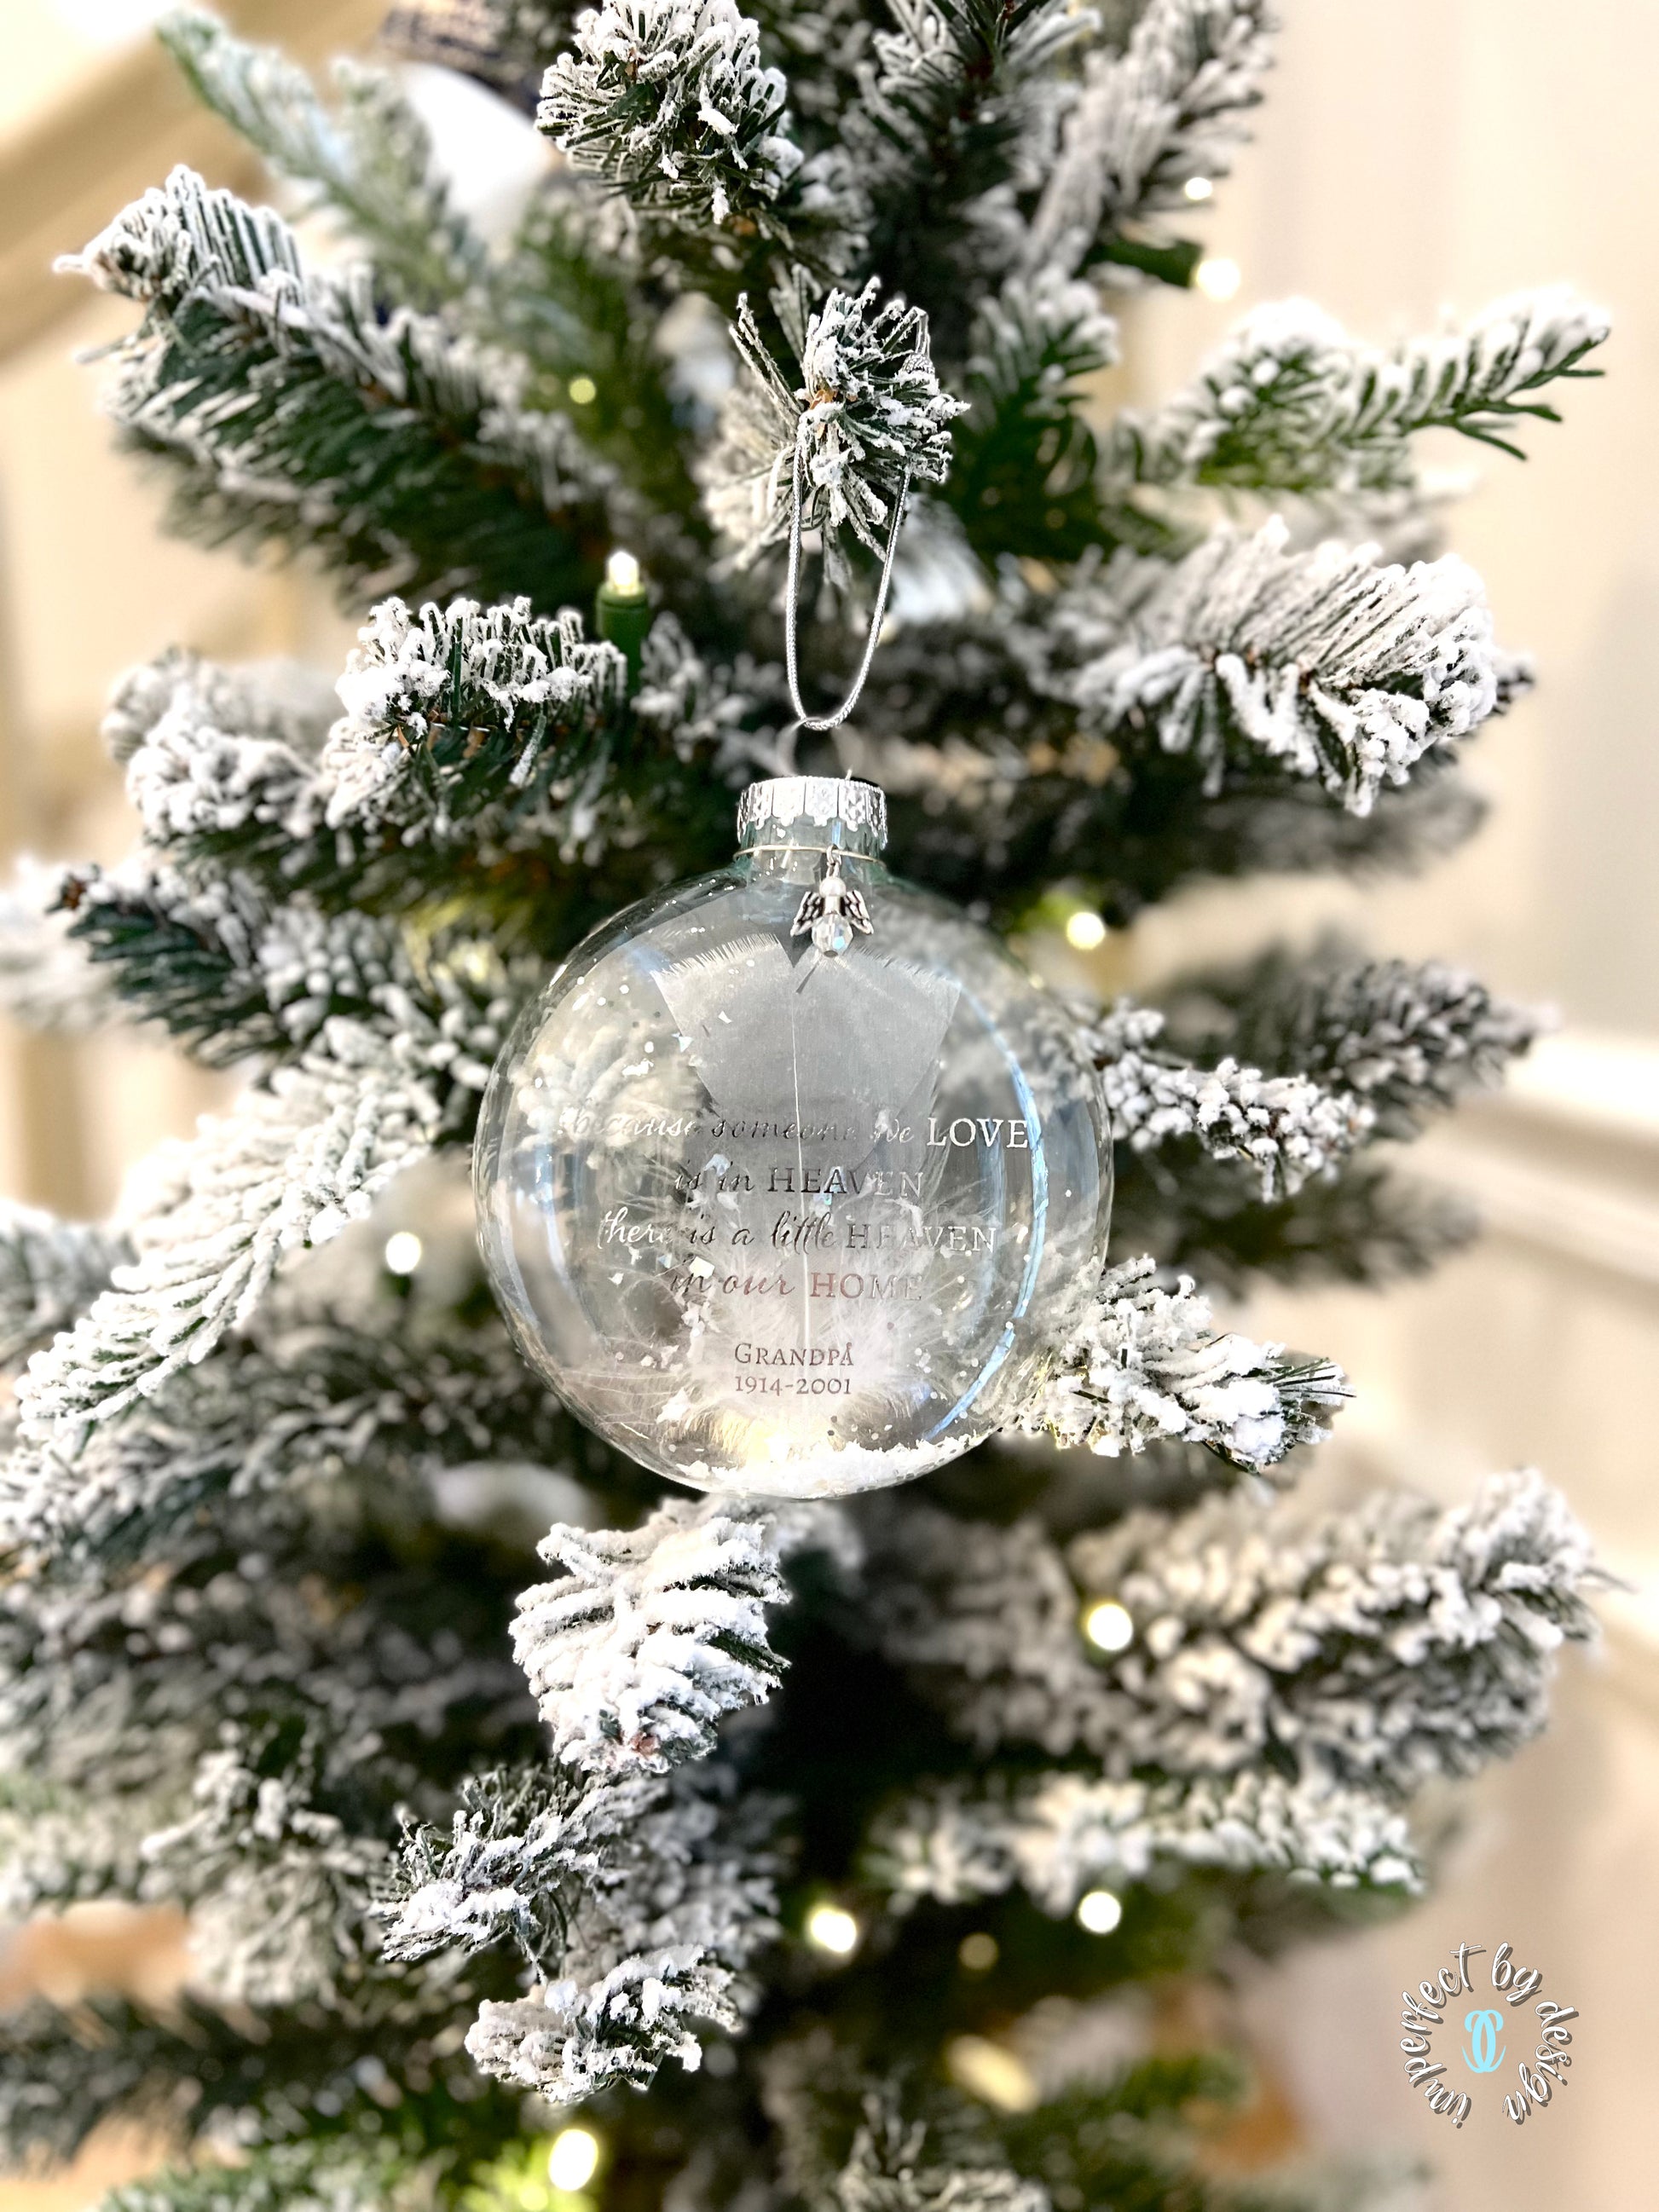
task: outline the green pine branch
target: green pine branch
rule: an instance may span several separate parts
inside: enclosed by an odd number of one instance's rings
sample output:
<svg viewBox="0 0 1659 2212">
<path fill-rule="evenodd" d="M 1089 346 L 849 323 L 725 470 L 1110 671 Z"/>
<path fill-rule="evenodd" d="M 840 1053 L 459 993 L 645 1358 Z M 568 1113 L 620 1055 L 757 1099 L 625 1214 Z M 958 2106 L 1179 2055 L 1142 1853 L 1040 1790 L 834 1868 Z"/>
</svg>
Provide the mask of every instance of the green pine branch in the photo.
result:
<svg viewBox="0 0 1659 2212">
<path fill-rule="evenodd" d="M 1243 1177 L 1202 1157 L 1196 1146 L 1183 1143 L 1152 1155 L 1120 1154 L 1114 1201 L 1114 1222 L 1127 1244 L 1152 1249 L 1170 1268 L 1193 1271 L 1221 1291 L 1242 1296 L 1260 1279 L 1297 1288 L 1340 1283 L 1377 1288 L 1427 1273 L 1469 1243 L 1479 1224 L 1466 1204 L 1371 1160 L 1356 1161 L 1291 1194 L 1265 1200 L 1249 1192 Z"/>
<path fill-rule="evenodd" d="M 1143 2059 L 1101 2086 L 1078 2084 L 1027 2112 L 999 2118 L 996 2130 L 1012 2166 L 1042 2185 L 1053 2203 L 1111 2206 L 1114 2212 L 1225 2212 L 1231 2191 L 1204 2179 L 1194 2163 L 1194 2122 L 1242 2101 L 1248 2082 L 1239 2061 L 1219 2051 Z"/>
<path fill-rule="evenodd" d="M 106 404 L 128 446 L 165 464 L 172 482 L 168 527 L 209 543 L 315 551 L 351 595 L 400 584 L 430 593 L 471 586 L 492 598 L 524 591 L 541 608 L 586 600 L 597 584 L 614 527 L 609 475 L 563 416 L 526 405 L 522 366 L 377 296 L 368 272 L 307 273 L 287 225 L 181 171 L 124 214 L 69 267 L 145 306 L 140 330 L 117 345 Z"/>
<path fill-rule="evenodd" d="M 160 34 L 198 96 L 263 156 L 271 169 L 334 214 L 369 256 L 389 295 L 426 313 L 443 308 L 482 342 L 510 345 L 526 363 L 538 405 L 569 405 L 583 438 L 642 495 L 641 552 L 682 583 L 698 574 L 694 548 L 707 536 L 684 462 L 680 423 L 653 335 L 662 308 L 584 227 L 568 195 L 548 190 L 533 194 L 516 239 L 503 255 L 493 257 L 452 202 L 422 122 L 387 76 L 344 60 L 335 64 L 335 105 L 326 106 L 306 75 L 276 51 L 241 42 L 212 15 L 188 9 L 164 19 Z M 508 24 L 502 8 L 500 36 L 534 42 L 535 24 Z"/>
<path fill-rule="evenodd" d="M 982 307 L 965 380 L 971 410 L 953 432 L 954 460 L 945 492 L 976 552 L 988 562 L 1040 543 L 1051 561 L 1073 562 L 1089 547 L 1115 537 L 1098 480 L 1098 445 L 1086 416 L 1086 380 L 1114 358 L 1115 331 L 1089 286 L 1011 283 Z"/>
<path fill-rule="evenodd" d="M 1401 1140 L 1417 1135 L 1427 1120 L 1474 1092 L 1498 1088 L 1513 1062 L 1529 1050 L 1544 1024 L 1537 1012 L 1498 999 L 1473 975 L 1443 963 L 1373 959 L 1334 934 L 1303 954 L 1279 945 L 1242 966 L 1203 971 L 1184 979 L 1170 995 L 1170 1036 L 1185 1048 L 1231 1053 L 1274 1073 L 1300 1073 L 1353 1091 L 1373 1110 L 1377 1134 Z"/>
<path fill-rule="evenodd" d="M 646 642 L 639 684 L 628 694 L 624 659 L 611 645 L 587 641 L 574 612 L 544 620 L 523 599 L 487 609 L 466 599 L 412 610 L 395 599 L 375 609 L 340 685 L 350 709 L 318 750 L 269 729 L 261 702 L 209 664 L 162 661 L 146 675 L 143 730 L 121 723 L 130 791 L 173 871 L 243 902 L 242 938 L 331 926 L 333 997 L 303 989 L 283 1002 L 282 1031 L 295 1042 L 298 1010 L 359 1015 L 388 979 L 407 988 L 441 1020 L 445 961 L 476 997 L 483 937 L 491 990 L 521 990 L 526 976 L 495 975 L 501 957 L 561 956 L 599 919 L 672 875 L 714 866 L 729 852 L 731 776 L 750 757 L 742 724 L 748 704 L 695 653 L 671 617 L 659 619 Z M 216 1005 L 201 965 L 216 923 L 198 923 L 201 898 L 172 887 L 168 893 L 188 912 L 178 954 L 149 911 L 157 893 L 100 881 L 79 929 L 181 1035 L 210 1028 Z M 291 963 L 243 962 L 248 1021 Z"/>
<path fill-rule="evenodd" d="M 1266 754 L 1228 755 L 1211 775 L 1194 756 L 1141 744 L 1132 751 L 1079 732 L 1077 715 L 1043 675 L 1040 687 L 1000 617 L 898 635 L 876 660 L 860 720 L 883 736 L 863 741 L 854 767 L 887 788 L 894 868 L 963 902 L 986 900 L 1002 928 L 1028 926 L 1043 913 L 1050 886 L 1063 884 L 1119 927 L 1188 882 L 1259 873 L 1411 874 L 1457 847 L 1478 829 L 1485 807 L 1443 754 L 1424 755 L 1407 784 L 1384 787 L 1363 817 L 1335 805 L 1319 784 L 1287 774 Z"/>
<path fill-rule="evenodd" d="M 95 870 L 67 878 L 61 903 L 75 915 L 70 933 L 138 1020 L 157 1023 L 207 1066 L 230 1066 L 245 1059 L 278 1054 L 290 1044 L 253 953 L 266 917 L 263 902 L 250 885 L 223 884 L 211 901 L 196 900 L 177 878 L 126 873 L 108 877 Z M 373 1012 L 365 997 L 331 1000 L 330 1011 L 361 1016 Z"/>
<path fill-rule="evenodd" d="M 397 295 L 427 312 L 463 297 L 483 280 L 486 260 L 482 242 L 452 203 L 447 184 L 434 167 L 429 134 L 387 76 L 343 59 L 335 65 L 336 108 L 326 110 L 306 75 L 276 50 L 246 45 L 212 15 L 189 8 L 163 18 L 157 33 L 198 100 L 260 154 L 276 174 L 304 188 L 307 200 L 331 210 L 361 239 Z"/>
<path fill-rule="evenodd" d="M 861 264 L 880 272 L 890 288 L 927 311 L 938 357 L 955 363 L 965 352 L 974 297 L 982 289 L 986 255 L 996 252 L 982 234 L 986 196 L 1014 182 L 1030 119 L 1034 90 L 1091 27 L 1087 18 L 1068 13 L 1061 0 L 939 0 L 905 21 L 904 35 L 890 40 L 877 65 L 866 70 L 863 97 L 841 117 L 842 137 L 868 191 L 867 240 Z"/>
<path fill-rule="evenodd" d="M 641 539 L 634 547 L 659 579 L 673 583 L 677 605 L 696 633 L 719 618 L 707 577 L 709 531 L 686 459 L 689 404 L 672 388 L 672 359 L 658 340 L 668 301 L 606 247 L 580 209 L 566 196 L 550 191 L 534 198 L 489 287 L 493 324 L 545 380 L 550 404 L 562 399 L 576 410 L 583 437 L 638 494 L 643 504 Z"/>
<path fill-rule="evenodd" d="M 219 2123 L 254 2123 L 266 2139 L 384 2125 L 382 2082 L 397 2092 L 396 2107 L 417 2143 L 453 2144 L 458 2159 L 476 2159 L 517 2132 L 517 2102 L 480 2078 L 446 2032 L 462 1995 L 453 1983 L 420 1987 L 405 1976 L 366 1996 L 358 2013 L 324 2023 L 308 2006 L 238 2024 L 186 1996 L 162 2019 L 126 2002 L 90 1998 L 71 2015 L 40 2002 L 0 2023 L 0 2142 L 12 2162 L 70 2160 L 100 2125 L 112 2119 L 180 2131 L 198 2140 Z M 362 2070 L 365 2039 L 372 2042 L 380 2070 Z"/>
<path fill-rule="evenodd" d="M 110 1577 L 173 1555 L 204 1514 L 222 1514 L 228 1499 L 260 1498 L 275 1525 L 301 1511 L 307 1492 L 349 1461 L 358 1508 L 388 1527 L 414 1523 L 434 1537 L 432 1482 L 447 1468 L 499 1460 L 554 1472 L 627 1511 L 656 1496 L 656 1480 L 612 1453 L 551 1400 L 512 1351 L 492 1307 L 487 1325 L 472 1330 L 404 1311 L 391 1332 L 361 1324 L 328 1309 L 276 1314 L 179 1374 L 162 1398 L 106 1426 L 67 1461 L 50 1451 L 19 1456 L 3 1486 L 9 1532 L 49 1574 L 77 1579 L 94 1568 Z"/>
<path fill-rule="evenodd" d="M 1304 301 L 1261 309 L 1246 319 L 1186 391 L 1151 413 L 1121 413 L 1107 443 L 1106 469 L 1124 483 L 1165 486 L 1192 484 L 1263 493 L 1353 495 L 1411 488 L 1417 477 L 1409 441 L 1424 430 L 1447 428 L 1522 458 L 1508 431 L 1524 417 L 1558 422 L 1555 407 L 1536 396 L 1553 382 L 1600 375 L 1585 360 L 1609 335 L 1607 316 L 1563 289 L 1502 300 L 1462 329 L 1382 349 L 1352 341 L 1332 319 Z"/>
</svg>

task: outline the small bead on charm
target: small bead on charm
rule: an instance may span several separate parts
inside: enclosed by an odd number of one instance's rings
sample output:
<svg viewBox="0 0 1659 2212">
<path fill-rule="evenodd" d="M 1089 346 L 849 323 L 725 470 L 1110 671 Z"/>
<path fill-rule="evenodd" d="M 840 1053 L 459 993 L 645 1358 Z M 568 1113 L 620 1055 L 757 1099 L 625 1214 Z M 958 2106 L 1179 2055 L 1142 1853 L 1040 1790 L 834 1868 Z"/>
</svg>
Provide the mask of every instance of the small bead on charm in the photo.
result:
<svg viewBox="0 0 1659 2212">
<path fill-rule="evenodd" d="M 872 934 L 873 927 L 863 894 L 842 877 L 840 852 L 828 854 L 820 881 L 802 897 L 789 933 L 793 937 L 810 932 L 813 945 L 821 954 L 833 957 L 844 953 L 852 945 L 854 931 Z"/>
</svg>

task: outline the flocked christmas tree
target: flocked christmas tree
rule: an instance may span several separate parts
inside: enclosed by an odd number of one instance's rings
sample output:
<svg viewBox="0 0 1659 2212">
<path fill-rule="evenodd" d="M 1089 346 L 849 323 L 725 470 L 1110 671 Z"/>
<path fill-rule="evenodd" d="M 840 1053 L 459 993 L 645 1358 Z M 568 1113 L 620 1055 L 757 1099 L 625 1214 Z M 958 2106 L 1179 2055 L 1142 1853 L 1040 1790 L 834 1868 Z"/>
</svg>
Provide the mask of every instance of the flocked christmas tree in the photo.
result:
<svg viewBox="0 0 1659 2212">
<path fill-rule="evenodd" d="M 1115 926 L 1197 878 L 1417 866 L 1475 823 L 1460 756 L 1528 681 L 1437 526 L 1412 441 L 1438 426 L 1504 448 L 1605 335 L 1601 317 L 1559 293 L 1506 301 L 1463 329 L 1379 349 L 1300 303 L 1251 315 L 1187 391 L 1104 425 L 1090 410 L 1127 288 L 1189 281 L 1188 180 L 1222 179 L 1261 92 L 1273 28 L 1261 0 L 833 0 L 739 13 L 733 0 L 614 0 L 577 18 L 538 0 L 404 9 L 393 38 L 489 79 L 562 149 L 509 240 L 486 246 L 455 208 L 394 79 L 343 65 L 328 95 L 198 15 L 162 31 L 201 95 L 350 238 L 353 258 L 308 267 L 286 222 L 179 171 L 118 216 L 73 265 L 136 307 L 106 398 L 122 441 L 168 480 L 179 531 L 320 563 L 365 624 L 340 683 L 170 654 L 124 679 L 106 726 L 143 830 L 123 866 L 30 872 L 6 909 L 6 995 L 37 1022 L 139 1021 L 248 1079 L 234 1109 L 150 1162 L 109 1225 L 10 1211 L 0 1237 L 0 1322 L 16 1384 L 0 1622 L 5 1916 L 112 1897 L 188 1909 L 196 1979 L 180 2010 L 33 2011 L 5 2023 L 0 2119 L 13 2158 L 68 2154 L 107 2115 L 139 2112 L 175 2131 L 179 2167 L 123 2199 L 135 2208 L 541 2204 L 556 2183 L 624 2212 L 726 2204 L 1040 2212 L 1239 2203 L 1194 2163 L 1182 2121 L 1228 2087 L 1224 2059 L 1154 2057 L 1073 2082 L 1010 2056 L 1042 1999 L 1087 2000 L 1411 1895 L 1422 1881 L 1412 1795 L 1510 1751 L 1539 1727 L 1553 1648 L 1589 1630 L 1585 1540 L 1535 1477 L 1499 1476 L 1457 1511 L 1393 1495 L 1311 1521 L 1280 1494 L 1343 1395 L 1334 1369 L 1226 1331 L 1200 1287 L 1387 1279 L 1430 1264 L 1465 1231 L 1379 1157 L 1527 1047 L 1529 1019 L 1449 969 L 1292 950 L 1085 1017 L 1117 1140 L 1118 1216 L 1097 1301 L 1012 1436 L 922 1482 L 849 1504 L 772 1506 L 675 1493 L 582 1431 L 517 1359 L 454 1218 L 484 1080 L 516 1007 L 592 924 L 729 851 L 738 792 L 789 756 L 780 598 L 796 454 L 817 571 L 806 664 L 846 665 L 907 472 L 896 612 L 854 726 L 796 757 L 886 787 L 896 869 L 1016 933 L 1082 902 Z M 583 626 L 611 552 L 643 564 L 653 619 L 636 664 Z M 411 1276 L 383 1268 L 386 1217 L 315 1255 L 392 1187 L 426 1253 Z"/>
</svg>

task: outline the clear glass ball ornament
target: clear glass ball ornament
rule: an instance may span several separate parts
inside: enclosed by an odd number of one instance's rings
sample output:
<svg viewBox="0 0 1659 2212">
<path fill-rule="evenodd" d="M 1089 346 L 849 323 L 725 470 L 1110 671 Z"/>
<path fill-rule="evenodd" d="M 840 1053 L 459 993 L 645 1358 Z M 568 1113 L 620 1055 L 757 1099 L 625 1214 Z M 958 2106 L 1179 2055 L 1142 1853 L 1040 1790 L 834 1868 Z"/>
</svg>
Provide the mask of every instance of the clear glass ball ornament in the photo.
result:
<svg viewBox="0 0 1659 2212">
<path fill-rule="evenodd" d="M 739 851 L 731 865 L 629 908 L 582 943 L 520 1018 L 491 1076 L 475 1155 L 475 1184 L 485 1261 L 520 1347 L 580 1419 L 645 1467 L 705 1491 L 803 1498 L 842 1494 L 905 1480 L 956 1456 L 1003 1425 L 1032 1391 L 1093 1292 L 1103 1253 L 1111 1194 L 1109 1134 L 1098 1090 L 1065 1013 L 991 934 L 945 902 L 892 878 L 882 864 L 885 803 L 874 786 L 834 778 L 781 778 L 750 787 L 738 811 Z"/>
</svg>

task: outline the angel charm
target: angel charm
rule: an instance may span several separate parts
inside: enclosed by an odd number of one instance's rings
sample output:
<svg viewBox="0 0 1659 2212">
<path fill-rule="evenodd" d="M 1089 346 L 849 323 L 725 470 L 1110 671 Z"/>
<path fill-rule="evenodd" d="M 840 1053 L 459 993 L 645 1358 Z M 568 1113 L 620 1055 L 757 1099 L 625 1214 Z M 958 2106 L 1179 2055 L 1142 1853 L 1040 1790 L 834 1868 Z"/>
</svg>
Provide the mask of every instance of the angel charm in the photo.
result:
<svg viewBox="0 0 1659 2212">
<path fill-rule="evenodd" d="M 802 898 L 790 930 L 792 937 L 810 932 L 814 945 L 822 955 L 841 955 L 852 945 L 854 931 L 872 933 L 872 926 L 866 900 L 857 887 L 847 882 L 841 875 L 841 854 L 832 850 L 827 856 L 820 880 Z"/>
</svg>

